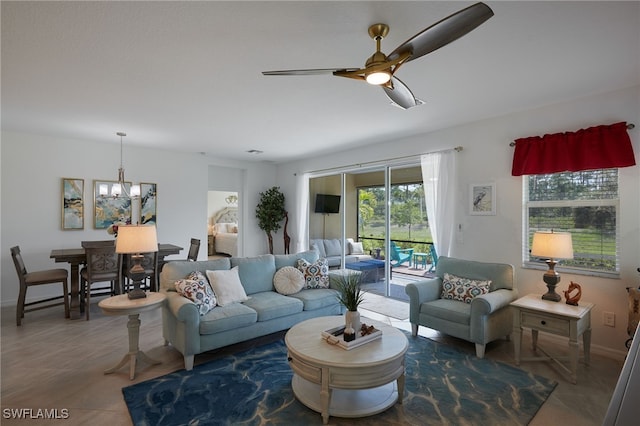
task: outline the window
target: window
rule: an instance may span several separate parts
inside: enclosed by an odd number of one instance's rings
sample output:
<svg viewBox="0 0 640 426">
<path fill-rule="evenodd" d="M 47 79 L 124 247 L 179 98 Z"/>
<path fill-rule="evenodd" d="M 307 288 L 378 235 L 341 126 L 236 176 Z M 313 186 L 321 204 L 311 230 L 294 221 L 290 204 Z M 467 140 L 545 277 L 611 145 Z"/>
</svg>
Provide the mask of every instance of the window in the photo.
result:
<svg viewBox="0 0 640 426">
<path fill-rule="evenodd" d="M 529 253 L 534 232 L 552 230 L 570 232 L 573 240 L 574 258 L 562 260 L 559 266 L 570 272 L 580 274 L 615 274 L 619 273 L 618 250 L 618 234 L 617 229 L 619 206 L 618 183 L 618 169 L 600 169 L 594 170 L 526 176 L 524 180 L 525 208 L 525 233 L 527 245 L 524 249 L 524 260 L 529 266 L 539 264 L 544 265 L 544 259 L 530 257 Z"/>
</svg>

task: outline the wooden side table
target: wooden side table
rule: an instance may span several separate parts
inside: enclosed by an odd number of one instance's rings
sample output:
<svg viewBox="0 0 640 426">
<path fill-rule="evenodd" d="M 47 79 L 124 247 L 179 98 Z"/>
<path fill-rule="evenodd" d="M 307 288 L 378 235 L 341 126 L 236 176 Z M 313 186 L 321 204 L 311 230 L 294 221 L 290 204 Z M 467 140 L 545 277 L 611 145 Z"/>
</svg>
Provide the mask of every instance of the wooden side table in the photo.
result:
<svg viewBox="0 0 640 426">
<path fill-rule="evenodd" d="M 120 369 L 128 363 L 130 363 L 130 380 L 133 380 L 135 376 L 135 369 L 138 358 L 142 361 L 153 365 L 161 363 L 149 357 L 143 351 L 139 350 L 139 332 L 140 324 L 139 313 L 149 311 L 160 307 L 164 301 L 166 297 L 163 293 L 151 292 L 147 292 L 147 297 L 138 299 L 129 299 L 127 294 L 110 297 L 100 301 L 99 306 L 106 315 L 129 315 L 129 320 L 127 324 L 129 339 L 129 351 L 117 365 L 104 371 L 104 374 L 110 374 Z"/>
<path fill-rule="evenodd" d="M 514 346 L 515 364 L 519 366 L 521 361 L 539 361 L 554 360 L 570 375 L 572 383 L 577 383 L 577 367 L 579 356 L 579 349 L 578 338 L 582 335 L 583 339 L 584 361 L 587 366 L 590 361 L 590 349 L 591 333 L 590 314 L 594 304 L 586 302 L 580 302 L 580 306 L 574 306 L 561 302 L 554 302 L 541 299 L 541 295 L 527 295 L 511 303 L 514 313 Z M 539 331 L 542 331 L 569 338 L 569 356 L 564 358 L 556 357 L 550 355 L 537 345 Z M 546 356 L 540 357 L 521 358 L 522 327 L 530 328 L 532 332 L 532 344 L 534 352 L 539 350 Z M 569 368 L 560 362 L 569 359 Z"/>
</svg>

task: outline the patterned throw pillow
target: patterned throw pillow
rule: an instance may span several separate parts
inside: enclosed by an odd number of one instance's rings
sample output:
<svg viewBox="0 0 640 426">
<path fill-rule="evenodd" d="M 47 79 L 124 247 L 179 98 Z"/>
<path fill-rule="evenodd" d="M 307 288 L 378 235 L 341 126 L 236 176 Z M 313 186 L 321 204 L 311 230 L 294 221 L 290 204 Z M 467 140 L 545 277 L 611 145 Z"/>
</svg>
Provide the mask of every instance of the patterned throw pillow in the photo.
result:
<svg viewBox="0 0 640 426">
<path fill-rule="evenodd" d="M 483 294 L 488 294 L 491 282 L 490 280 L 475 280 L 456 276 L 451 274 L 445 273 L 444 276 L 441 298 L 446 299 L 455 300 L 470 304 L 473 298 Z"/>
<path fill-rule="evenodd" d="M 303 289 L 305 285 L 305 278 L 303 273 L 295 267 L 289 266 L 284 266 L 274 273 L 274 286 L 277 292 L 284 295 L 288 295 L 297 293 Z"/>
<path fill-rule="evenodd" d="M 179 280 L 174 283 L 176 290 L 180 295 L 187 298 L 195 303 L 198 308 L 200 315 L 204 315 L 216 306 L 216 298 L 205 276 L 200 271 L 195 271 L 191 273 L 184 279 Z"/>
<path fill-rule="evenodd" d="M 304 259 L 298 259 L 296 266 L 303 273 L 305 282 L 305 288 L 311 289 L 328 288 L 329 286 L 329 278 L 328 274 L 329 270 L 328 262 L 326 258 L 319 258 L 316 262 L 312 263 Z"/>
</svg>

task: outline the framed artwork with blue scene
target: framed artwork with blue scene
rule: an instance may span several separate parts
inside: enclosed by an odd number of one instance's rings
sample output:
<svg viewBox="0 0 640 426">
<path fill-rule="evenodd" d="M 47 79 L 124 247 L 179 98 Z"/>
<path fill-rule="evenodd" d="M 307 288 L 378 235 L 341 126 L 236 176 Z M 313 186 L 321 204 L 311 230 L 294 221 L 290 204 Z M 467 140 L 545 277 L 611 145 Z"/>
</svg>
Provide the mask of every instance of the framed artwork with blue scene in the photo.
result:
<svg viewBox="0 0 640 426">
<path fill-rule="evenodd" d="M 94 229 L 106 229 L 111 225 L 117 222 L 122 223 L 131 223 L 132 208 L 131 203 L 131 199 L 127 197 L 113 197 L 110 195 L 100 195 L 100 185 L 106 185 L 110 188 L 114 184 L 119 182 L 113 181 L 94 180 Z M 131 182 L 125 182 L 125 189 L 128 194 L 130 192 Z"/>
<path fill-rule="evenodd" d="M 84 229 L 84 179 L 72 178 L 62 178 L 62 230 L 80 230 Z"/>
<path fill-rule="evenodd" d="M 139 213 L 140 220 L 140 224 L 156 224 L 157 220 L 157 184 L 153 183 L 145 183 L 141 182 L 140 215 Z"/>
</svg>

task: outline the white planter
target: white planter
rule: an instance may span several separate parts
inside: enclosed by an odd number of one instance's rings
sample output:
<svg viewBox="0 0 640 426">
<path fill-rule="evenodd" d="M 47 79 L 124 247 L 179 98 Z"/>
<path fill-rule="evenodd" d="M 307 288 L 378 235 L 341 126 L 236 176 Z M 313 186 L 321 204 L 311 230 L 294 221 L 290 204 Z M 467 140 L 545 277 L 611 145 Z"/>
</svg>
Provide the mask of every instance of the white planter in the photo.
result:
<svg viewBox="0 0 640 426">
<path fill-rule="evenodd" d="M 361 322 L 360 321 L 360 313 L 357 311 L 347 311 L 345 314 L 345 326 L 347 327 L 351 326 L 354 330 L 356 334 L 356 338 L 360 337 Z"/>
</svg>

